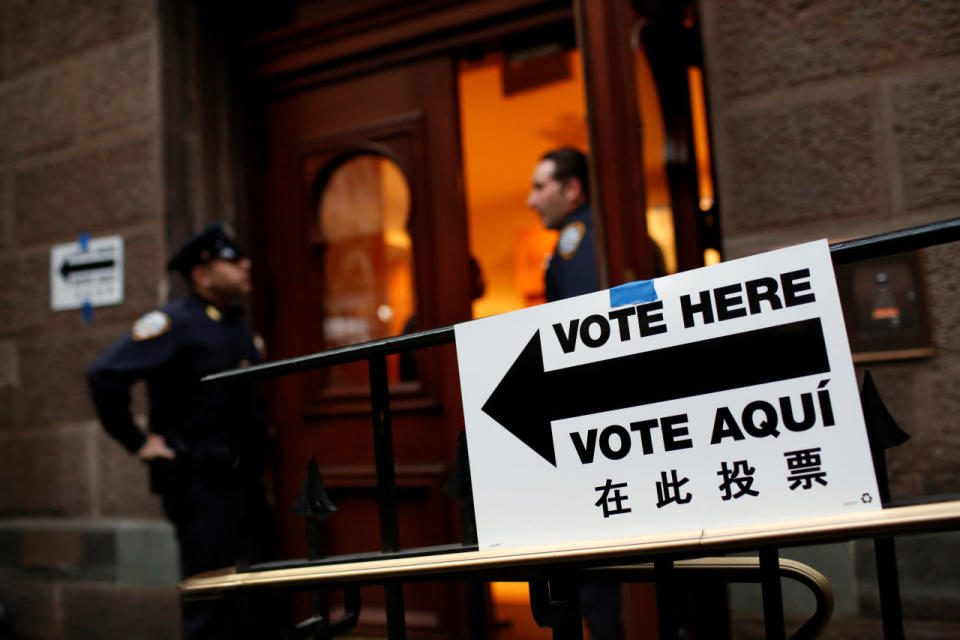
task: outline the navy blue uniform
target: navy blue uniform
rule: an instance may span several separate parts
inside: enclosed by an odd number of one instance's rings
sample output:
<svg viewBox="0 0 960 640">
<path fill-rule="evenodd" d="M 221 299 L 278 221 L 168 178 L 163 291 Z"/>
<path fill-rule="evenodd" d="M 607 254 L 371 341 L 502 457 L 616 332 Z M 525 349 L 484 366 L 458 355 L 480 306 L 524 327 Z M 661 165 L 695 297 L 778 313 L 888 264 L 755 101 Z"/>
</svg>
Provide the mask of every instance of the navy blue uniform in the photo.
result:
<svg viewBox="0 0 960 640">
<path fill-rule="evenodd" d="M 145 435 L 134 422 L 129 409 L 129 388 L 137 380 L 146 380 L 149 400 L 149 422 L 151 432 L 162 435 L 173 450 L 187 455 L 223 458 L 245 455 L 251 439 L 262 436 L 262 421 L 250 395 L 230 384 L 199 384 L 204 375 L 259 362 L 260 357 L 251 334 L 235 309 L 221 310 L 199 297 L 191 296 L 140 318 L 132 333 L 112 345 L 87 370 L 93 400 L 104 428 L 133 454 L 144 444 Z"/>
<path fill-rule="evenodd" d="M 222 310 L 200 297 L 192 296 L 145 315 L 134 326 L 133 332 L 108 348 L 87 370 L 91 395 L 104 428 L 131 453 L 138 451 L 147 439 L 134 422 L 130 410 L 130 387 L 135 381 L 144 380 L 148 390 L 150 431 L 163 436 L 177 458 L 151 462 L 151 489 L 162 496 L 165 512 L 176 528 L 184 576 L 234 565 L 240 557 L 258 561 L 267 547 L 270 518 L 261 473 L 266 442 L 259 396 L 249 383 L 200 384 L 204 375 L 259 362 L 260 358 L 252 336 L 236 309 Z M 228 601 L 205 601 L 184 604 L 184 638 L 241 638 L 255 632 Z"/>
<path fill-rule="evenodd" d="M 596 270 L 595 254 L 591 208 L 588 204 L 584 204 L 569 215 L 560 231 L 559 238 L 545 275 L 545 294 L 547 302 L 551 302 L 596 291 L 599 286 Z"/>
</svg>

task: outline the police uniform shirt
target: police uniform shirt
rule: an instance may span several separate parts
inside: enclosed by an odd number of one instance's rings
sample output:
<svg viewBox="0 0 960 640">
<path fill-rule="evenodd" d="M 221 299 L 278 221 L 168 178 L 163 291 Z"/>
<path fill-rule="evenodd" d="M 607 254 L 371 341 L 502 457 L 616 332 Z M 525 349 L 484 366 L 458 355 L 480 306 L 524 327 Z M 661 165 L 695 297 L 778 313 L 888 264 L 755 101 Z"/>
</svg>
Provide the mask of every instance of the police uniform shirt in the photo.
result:
<svg viewBox="0 0 960 640">
<path fill-rule="evenodd" d="M 200 383 L 205 375 L 259 362 L 260 358 L 250 331 L 241 320 L 239 309 L 222 310 L 200 297 L 191 296 L 146 314 L 136 322 L 131 333 L 108 348 L 88 369 L 88 378 L 94 403 L 104 428 L 133 454 L 145 443 L 145 434 L 134 422 L 129 407 L 131 385 L 138 380 L 146 380 L 149 402 L 150 431 L 162 435 L 177 454 L 199 455 L 215 457 L 241 455 L 256 443 L 262 428 L 259 401 L 247 383 Z"/>
<path fill-rule="evenodd" d="M 591 207 L 587 203 L 576 210 L 569 216 L 561 229 L 556 246 L 545 275 L 545 291 L 547 303 L 596 291 L 598 287 L 593 236 Z"/>
</svg>

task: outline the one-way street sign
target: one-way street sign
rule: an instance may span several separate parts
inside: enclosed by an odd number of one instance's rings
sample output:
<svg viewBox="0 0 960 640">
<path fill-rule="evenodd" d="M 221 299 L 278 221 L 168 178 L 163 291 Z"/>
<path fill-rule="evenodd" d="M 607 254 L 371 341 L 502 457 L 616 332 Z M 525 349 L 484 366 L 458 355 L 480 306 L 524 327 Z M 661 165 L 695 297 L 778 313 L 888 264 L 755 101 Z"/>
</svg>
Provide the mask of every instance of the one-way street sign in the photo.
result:
<svg viewBox="0 0 960 640">
<path fill-rule="evenodd" d="M 56 310 L 77 309 L 88 305 L 92 307 L 119 304 L 123 301 L 124 286 L 123 273 L 123 239 L 121 235 L 90 239 L 83 238 L 75 243 L 66 243 L 53 246 L 51 250 L 50 273 L 51 309 Z"/>
<path fill-rule="evenodd" d="M 877 490 L 827 242 L 821 241 L 457 325 L 456 338 L 480 548 L 511 547 L 601 539 L 755 523 L 879 508 Z"/>
</svg>

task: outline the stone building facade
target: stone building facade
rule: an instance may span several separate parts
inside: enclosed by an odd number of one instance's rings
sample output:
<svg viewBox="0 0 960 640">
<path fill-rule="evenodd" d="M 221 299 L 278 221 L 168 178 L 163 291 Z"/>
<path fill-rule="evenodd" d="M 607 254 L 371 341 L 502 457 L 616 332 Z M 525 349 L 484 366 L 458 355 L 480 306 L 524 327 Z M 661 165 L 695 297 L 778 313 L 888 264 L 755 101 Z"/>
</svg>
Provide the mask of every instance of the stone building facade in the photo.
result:
<svg viewBox="0 0 960 640">
<path fill-rule="evenodd" d="M 102 0 L 79 3 L 11 1 L 0 2 L 0 261 L 3 265 L 0 288 L 0 525 L 0 594 L 17 638 L 120 638 L 146 621 L 155 628 L 151 637 L 176 637 L 175 555 L 170 529 L 162 520 L 158 504 L 147 495 L 144 469 L 101 434 L 87 398 L 83 373 L 86 363 L 146 308 L 157 304 L 166 294 L 161 262 L 165 253 L 158 12 L 153 2 Z M 75 240 L 84 232 L 94 236 L 122 234 L 127 258 L 125 301 L 120 306 L 96 308 L 90 325 L 76 313 L 50 310 L 50 245 Z"/>
<path fill-rule="evenodd" d="M 86 396 L 83 367 L 143 311 L 166 300 L 171 285 L 162 269 L 169 247 L 214 214 L 239 219 L 228 166 L 216 146 L 234 134 L 227 119 L 216 119 L 221 134 L 213 144 L 198 112 L 188 32 L 201 27 L 180 12 L 187 3 L 146 0 L 0 0 L 0 597 L 17 638 L 173 638 L 178 634 L 174 545 L 156 501 L 146 494 L 146 471 L 101 432 Z M 834 241 L 960 216 L 960 5 L 954 0 L 819 0 L 701 0 L 701 10 L 725 254 L 729 258 L 824 236 Z M 936 354 L 930 358 L 869 366 L 893 413 L 913 438 L 888 456 L 895 498 L 955 492 L 960 440 L 955 418 L 960 412 L 960 305 L 960 252 L 954 244 L 924 251 Z M 126 297 L 120 306 L 96 308 L 90 324 L 78 313 L 49 310 L 50 246 L 75 240 L 83 233 L 124 236 L 126 256 Z M 938 534 L 901 540 L 902 585 L 910 637 L 949 637 L 960 597 L 958 537 Z M 827 637 L 877 637 L 876 596 L 871 582 L 869 542 L 796 552 L 831 577 L 838 589 L 838 625 Z M 735 595 L 744 635 L 750 632 L 749 598 Z M 204 103 L 207 121 L 222 105 Z"/>
<path fill-rule="evenodd" d="M 198 186 L 171 192 L 191 166 L 170 161 L 170 148 L 182 149 L 190 127 L 182 122 L 172 135 L 163 79 L 170 50 L 176 47 L 175 25 L 160 18 L 169 3 L 146 0 L 93 0 L 76 3 L 5 0 L 0 3 L 0 337 L 0 595 L 6 622 L 16 638 L 173 638 L 179 635 L 179 607 L 174 586 L 178 578 L 175 541 L 157 500 L 148 494 L 146 468 L 108 438 L 96 420 L 87 396 L 84 369 L 94 356 L 125 331 L 142 312 L 167 300 L 170 285 L 164 270 L 170 233 L 179 240 L 201 223 L 193 213 L 206 192 Z M 94 307 L 92 322 L 85 322 L 81 312 L 50 310 L 51 245 L 77 241 L 81 234 L 123 236 L 125 256 L 125 298 L 119 306 Z M 145 406 L 142 390 L 135 397 L 135 410 L 142 416 Z"/>
<path fill-rule="evenodd" d="M 960 216 L 960 4 L 949 0 L 922 2 L 832 0 L 821 2 L 746 0 L 701 1 L 719 194 L 722 202 L 725 258 L 823 237 L 838 241 Z M 858 365 L 858 374 L 869 368 L 891 412 L 912 439 L 887 454 L 893 499 L 956 493 L 960 438 L 956 417 L 960 408 L 960 344 L 957 340 L 960 248 L 954 243 L 923 250 L 936 354 L 926 359 Z M 897 539 L 908 638 L 954 637 L 960 579 L 954 559 L 960 538 L 947 534 Z M 821 548 L 783 551 L 785 556 L 805 560 L 825 573 L 837 589 L 837 619 L 825 637 L 881 637 L 871 542 L 860 542 Z"/>
</svg>

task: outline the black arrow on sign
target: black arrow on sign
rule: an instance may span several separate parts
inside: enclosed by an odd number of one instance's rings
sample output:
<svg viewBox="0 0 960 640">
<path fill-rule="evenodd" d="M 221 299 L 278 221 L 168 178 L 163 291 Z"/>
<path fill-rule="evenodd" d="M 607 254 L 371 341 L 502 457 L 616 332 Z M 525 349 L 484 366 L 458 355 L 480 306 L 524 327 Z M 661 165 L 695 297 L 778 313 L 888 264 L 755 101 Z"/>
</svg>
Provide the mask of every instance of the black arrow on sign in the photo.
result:
<svg viewBox="0 0 960 640">
<path fill-rule="evenodd" d="M 64 279 L 68 278 L 74 272 L 88 271 L 113 267 L 115 264 L 115 259 L 107 259 L 75 264 L 71 264 L 68 259 L 61 265 L 60 272 Z"/>
<path fill-rule="evenodd" d="M 821 321 L 815 318 L 802 321 L 734 334 L 552 371 L 544 370 L 539 330 L 534 334 L 481 409 L 551 464 L 557 466 L 551 427 L 552 421 L 784 380 L 830 371 Z"/>
</svg>

